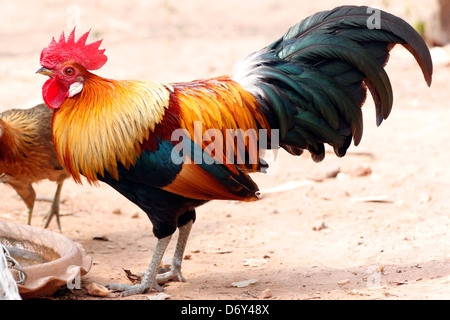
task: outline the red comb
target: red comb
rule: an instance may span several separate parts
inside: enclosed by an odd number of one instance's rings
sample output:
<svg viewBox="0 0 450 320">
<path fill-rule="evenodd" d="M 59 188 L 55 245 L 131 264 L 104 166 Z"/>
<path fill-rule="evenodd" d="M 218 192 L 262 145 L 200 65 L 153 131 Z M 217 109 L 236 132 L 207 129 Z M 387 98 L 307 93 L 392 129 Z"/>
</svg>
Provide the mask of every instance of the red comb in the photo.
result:
<svg viewBox="0 0 450 320">
<path fill-rule="evenodd" d="M 104 54 L 105 49 L 98 49 L 102 41 L 102 39 L 86 45 L 86 41 L 89 34 L 90 30 L 82 35 L 76 42 L 75 39 L 75 27 L 70 34 L 66 42 L 64 31 L 57 42 L 54 37 L 48 46 L 41 51 L 40 64 L 44 67 L 52 69 L 53 68 L 64 62 L 70 61 L 81 65 L 88 70 L 95 70 L 101 68 L 106 62 L 108 58 Z"/>
</svg>

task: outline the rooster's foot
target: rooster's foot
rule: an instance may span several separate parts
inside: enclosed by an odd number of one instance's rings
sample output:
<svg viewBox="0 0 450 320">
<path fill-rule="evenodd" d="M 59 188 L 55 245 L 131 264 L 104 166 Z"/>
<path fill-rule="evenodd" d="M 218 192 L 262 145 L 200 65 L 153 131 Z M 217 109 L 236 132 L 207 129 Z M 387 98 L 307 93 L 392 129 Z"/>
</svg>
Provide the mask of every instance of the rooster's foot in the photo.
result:
<svg viewBox="0 0 450 320">
<path fill-rule="evenodd" d="M 188 236 L 192 226 L 193 222 L 192 220 L 181 227 L 179 227 L 179 232 L 180 232 L 175 251 L 174 257 L 171 264 L 170 270 L 164 273 L 158 274 L 160 262 L 170 240 L 171 236 L 159 239 L 153 255 L 152 260 L 147 270 L 143 275 L 140 283 L 135 285 L 121 284 L 111 284 L 106 286 L 111 290 L 122 291 L 121 296 L 128 296 L 138 294 L 142 294 L 150 289 L 154 289 L 160 293 L 163 289 L 158 285 L 174 279 L 184 282 L 184 279 L 181 273 L 181 263 Z"/>
<path fill-rule="evenodd" d="M 138 294 L 142 294 L 150 289 L 154 289 L 159 292 L 163 290 L 161 286 L 159 286 L 157 282 L 156 277 L 162 257 L 170 240 L 171 236 L 169 236 L 158 240 L 151 262 L 147 270 L 142 278 L 141 283 L 133 285 L 123 284 L 111 284 L 106 286 L 111 290 L 122 291 L 120 296 L 128 296 Z"/>
<path fill-rule="evenodd" d="M 177 280 L 181 282 L 184 282 L 185 280 L 181 273 L 181 268 L 171 268 L 170 270 L 164 273 L 160 274 L 157 275 L 156 280 L 158 284 L 162 284 L 167 282 L 171 280 Z"/>
<path fill-rule="evenodd" d="M 121 295 L 122 297 L 145 293 L 146 291 L 150 289 L 154 289 L 159 292 L 163 291 L 162 287 L 155 283 L 152 285 L 147 285 L 147 284 L 142 282 L 142 283 L 134 285 L 122 284 L 112 284 L 106 285 L 107 288 L 114 291 L 121 291 Z"/>
</svg>

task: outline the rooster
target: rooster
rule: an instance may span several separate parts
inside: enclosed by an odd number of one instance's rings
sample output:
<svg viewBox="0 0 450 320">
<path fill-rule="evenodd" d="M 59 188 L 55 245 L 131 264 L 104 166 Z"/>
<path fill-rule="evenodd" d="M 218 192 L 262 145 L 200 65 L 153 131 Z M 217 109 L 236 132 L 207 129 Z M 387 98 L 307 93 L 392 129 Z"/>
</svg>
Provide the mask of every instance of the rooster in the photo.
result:
<svg viewBox="0 0 450 320">
<path fill-rule="evenodd" d="M 0 173 L 4 176 L 0 180 L 15 189 L 28 208 L 27 224 L 31 224 L 33 210 L 36 198 L 36 193 L 32 184 L 41 180 L 48 179 L 57 183 L 57 189 L 50 210 L 43 227 L 47 228 L 54 215 L 61 231 L 59 209 L 60 195 L 64 181 L 71 176 L 64 169 L 59 162 L 55 152 L 52 140 L 51 121 L 53 112 L 43 103 L 32 108 L 26 109 L 11 109 L 0 114 Z"/>
<path fill-rule="evenodd" d="M 148 268 L 139 284 L 110 284 L 109 289 L 121 291 L 123 296 L 142 293 L 150 289 L 162 290 L 160 285 L 169 280 L 182 280 L 181 262 L 189 234 L 196 217 L 195 208 L 213 199 L 251 201 L 258 200 L 258 187 L 248 174 L 266 169 L 267 164 L 259 158 L 261 150 L 281 147 L 296 156 L 308 149 L 314 161 L 321 161 L 325 154 L 325 144 L 331 145 L 338 157 L 344 156 L 352 140 L 356 146 L 361 140 L 363 128 L 361 108 L 369 88 L 375 102 L 378 126 L 389 115 L 393 102 L 392 88 L 384 68 L 394 44 L 401 44 L 411 52 L 420 66 L 427 84 L 431 85 L 432 65 L 429 50 L 421 37 L 410 25 L 396 16 L 380 11 L 379 28 L 368 29 L 369 7 L 344 6 L 315 14 L 293 26 L 279 39 L 244 59 L 236 65 L 232 75 L 188 82 L 163 83 L 157 82 L 107 79 L 90 72 L 101 68 L 107 60 L 99 40 L 86 45 L 88 31 L 75 41 L 75 27 L 66 39 L 64 33 L 41 51 L 39 73 L 49 77 L 42 89 L 44 101 L 54 112 L 52 128 L 55 150 L 64 167 L 79 184 L 83 175 L 90 184 L 107 183 L 146 212 L 153 226 L 153 232 L 158 241 Z M 159 265 L 171 237 L 178 227 L 179 234 L 170 270 L 158 275 Z M 218 148 L 219 136 L 238 131 L 248 134 L 231 148 Z"/>
</svg>

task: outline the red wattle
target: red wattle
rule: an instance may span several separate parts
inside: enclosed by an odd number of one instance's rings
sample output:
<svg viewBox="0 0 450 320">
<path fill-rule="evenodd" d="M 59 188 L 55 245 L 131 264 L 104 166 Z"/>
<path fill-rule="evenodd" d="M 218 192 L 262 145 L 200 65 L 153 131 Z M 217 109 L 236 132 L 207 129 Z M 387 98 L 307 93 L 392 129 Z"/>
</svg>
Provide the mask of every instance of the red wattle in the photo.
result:
<svg viewBox="0 0 450 320">
<path fill-rule="evenodd" d="M 65 86 L 60 84 L 55 78 L 50 78 L 44 83 L 42 90 L 44 102 L 52 109 L 56 109 L 60 107 L 66 98 L 68 94 L 68 90 Z"/>
</svg>

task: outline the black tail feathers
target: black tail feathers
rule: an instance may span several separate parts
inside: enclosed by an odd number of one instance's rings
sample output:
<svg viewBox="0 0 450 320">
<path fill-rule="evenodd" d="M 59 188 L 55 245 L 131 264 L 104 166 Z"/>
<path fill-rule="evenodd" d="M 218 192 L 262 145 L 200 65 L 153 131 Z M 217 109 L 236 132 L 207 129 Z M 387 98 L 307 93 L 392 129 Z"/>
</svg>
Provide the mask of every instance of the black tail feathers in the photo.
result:
<svg viewBox="0 0 450 320">
<path fill-rule="evenodd" d="M 305 149 L 309 150 L 315 161 L 321 161 L 325 154 L 324 143 L 332 145 L 337 156 L 344 156 L 353 139 L 355 146 L 360 142 L 363 130 L 361 106 L 365 103 L 367 88 L 371 93 L 376 107 L 377 125 L 387 118 L 391 110 L 393 102 L 393 95 L 390 81 L 384 69 L 389 57 L 389 53 L 395 44 L 401 44 L 412 53 L 422 70 L 427 84 L 431 85 L 432 65 L 430 53 L 425 43 L 418 33 L 407 23 L 398 17 L 383 11 L 366 7 L 342 6 L 329 11 L 319 12 L 305 19 L 289 29 L 282 37 L 265 48 L 247 57 L 236 69 L 235 78 L 257 98 L 272 129 L 279 129 L 280 137 L 280 146 L 292 154 L 299 155 Z M 372 24 L 373 19 L 380 19 Z"/>
</svg>

